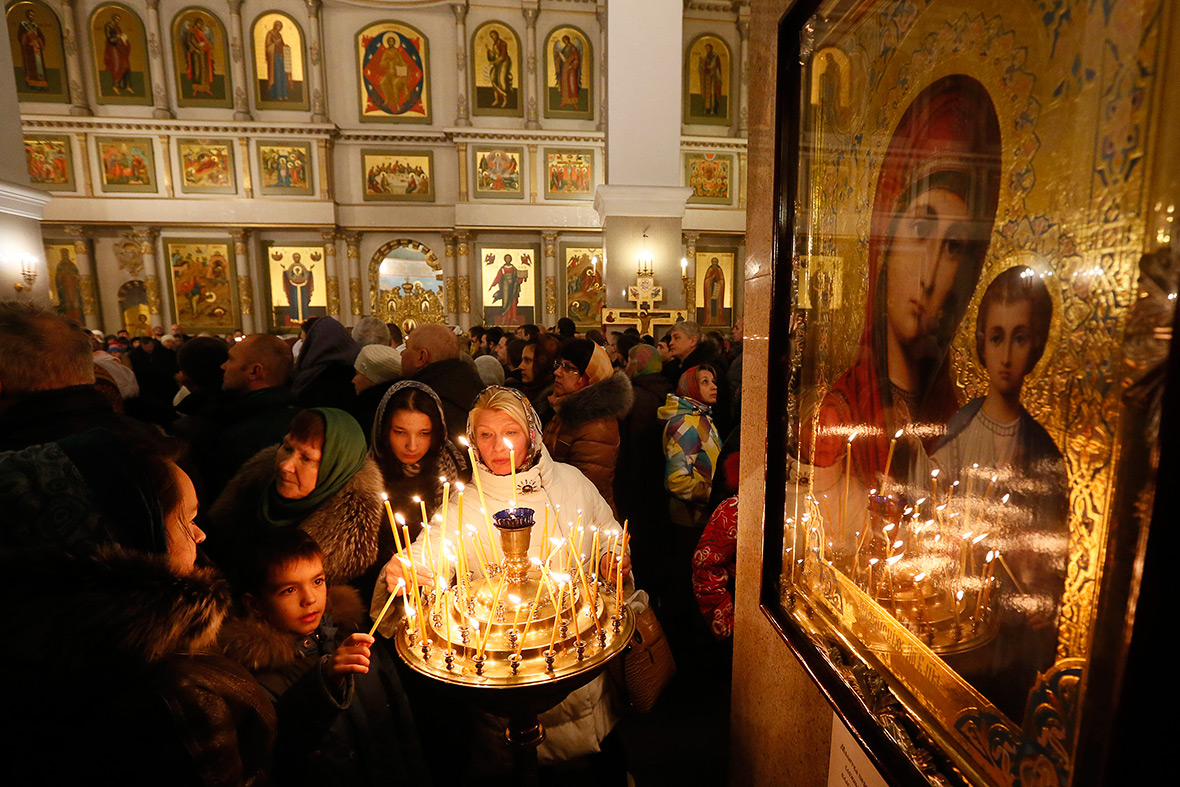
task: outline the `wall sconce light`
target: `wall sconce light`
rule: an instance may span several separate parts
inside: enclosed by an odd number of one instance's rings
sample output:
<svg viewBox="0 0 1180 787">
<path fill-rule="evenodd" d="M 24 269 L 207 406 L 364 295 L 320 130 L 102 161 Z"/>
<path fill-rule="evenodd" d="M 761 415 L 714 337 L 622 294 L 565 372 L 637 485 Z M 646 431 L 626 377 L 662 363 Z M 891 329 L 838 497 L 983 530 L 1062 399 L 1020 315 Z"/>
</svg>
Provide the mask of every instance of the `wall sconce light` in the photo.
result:
<svg viewBox="0 0 1180 787">
<path fill-rule="evenodd" d="M 13 284 L 15 292 L 20 292 L 27 289 L 31 289 L 37 278 L 38 272 L 36 268 L 36 258 L 31 255 L 24 255 L 21 260 L 21 274 L 24 282 L 18 281 Z"/>
</svg>

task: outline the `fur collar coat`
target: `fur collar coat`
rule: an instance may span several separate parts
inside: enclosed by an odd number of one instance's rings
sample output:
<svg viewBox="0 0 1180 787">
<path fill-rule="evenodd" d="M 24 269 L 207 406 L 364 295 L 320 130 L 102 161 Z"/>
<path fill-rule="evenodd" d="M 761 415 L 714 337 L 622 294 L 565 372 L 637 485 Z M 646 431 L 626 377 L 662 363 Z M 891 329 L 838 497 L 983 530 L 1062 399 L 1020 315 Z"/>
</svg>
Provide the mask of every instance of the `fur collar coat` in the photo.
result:
<svg viewBox="0 0 1180 787">
<path fill-rule="evenodd" d="M 611 376 L 566 396 L 552 400 L 556 414 L 544 428 L 544 443 L 554 461 L 571 464 L 582 472 L 590 480 L 613 509 L 613 483 L 620 443 L 619 421 L 627 416 L 635 399 L 630 380 L 623 371 L 615 371 Z"/>
<path fill-rule="evenodd" d="M 385 515 L 380 496 L 384 489 L 381 471 L 373 459 L 367 459 L 361 470 L 337 493 L 298 525 L 316 540 L 324 554 L 325 575 L 330 583 L 350 582 L 360 576 L 378 560 L 378 542 Z M 249 553 L 252 540 L 262 534 L 268 526 L 259 516 L 259 501 L 274 476 L 277 446 L 271 446 L 259 452 L 241 468 L 209 510 L 207 550 L 232 577 Z"/>
<path fill-rule="evenodd" d="M 37 763 L 39 781 L 64 784 L 150 784 L 166 772 L 173 783 L 230 784 L 267 784 L 276 729 L 276 715 L 267 694 L 244 669 L 215 651 L 216 639 L 230 603 L 226 584 L 212 568 L 177 576 L 164 556 L 149 556 L 113 547 L 82 556 L 57 550 L 1 552 L 0 569 L 19 591 L 7 608 L 7 623 L 20 634 L 21 646 L 8 649 L 2 663 L 7 676 L 5 702 L 20 719 L 0 740 L 0 754 L 9 762 Z"/>
</svg>

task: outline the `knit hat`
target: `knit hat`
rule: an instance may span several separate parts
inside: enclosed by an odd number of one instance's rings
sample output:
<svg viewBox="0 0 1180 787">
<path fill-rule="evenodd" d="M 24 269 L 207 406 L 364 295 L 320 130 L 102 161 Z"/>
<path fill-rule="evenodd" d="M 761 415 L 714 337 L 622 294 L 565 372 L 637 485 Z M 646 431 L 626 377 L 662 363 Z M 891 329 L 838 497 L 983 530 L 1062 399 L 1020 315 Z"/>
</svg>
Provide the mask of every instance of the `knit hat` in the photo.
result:
<svg viewBox="0 0 1180 787">
<path fill-rule="evenodd" d="M 401 361 L 401 352 L 394 348 L 377 344 L 363 346 L 358 354 L 354 363 L 354 368 L 362 375 L 375 383 L 380 383 L 399 378 L 402 374 Z"/>
<path fill-rule="evenodd" d="M 599 382 L 612 376 L 614 369 L 604 349 L 589 339 L 572 339 L 567 341 L 562 345 L 559 355 L 561 359 L 569 362 L 576 366 L 580 373 L 587 375 L 590 385 Z"/>
</svg>

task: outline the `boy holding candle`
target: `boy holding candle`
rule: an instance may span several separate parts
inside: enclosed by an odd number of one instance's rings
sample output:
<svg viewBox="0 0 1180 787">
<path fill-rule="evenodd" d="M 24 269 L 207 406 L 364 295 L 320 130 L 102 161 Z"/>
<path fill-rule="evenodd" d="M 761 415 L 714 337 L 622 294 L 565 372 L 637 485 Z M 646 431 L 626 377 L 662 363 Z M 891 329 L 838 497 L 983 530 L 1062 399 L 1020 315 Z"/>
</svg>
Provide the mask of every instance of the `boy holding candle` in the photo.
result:
<svg viewBox="0 0 1180 787">
<path fill-rule="evenodd" d="M 280 722 L 275 758 L 276 781 L 286 784 L 354 783 L 359 779 L 424 783 L 428 780 L 413 719 L 396 671 L 387 663 L 372 637 L 358 630 L 366 618 L 358 592 L 347 586 L 327 588 L 321 550 L 309 534 L 295 527 L 270 533 L 258 547 L 238 589 L 244 613 L 228 622 L 222 631 L 222 642 L 226 655 L 242 664 L 271 693 Z"/>
</svg>

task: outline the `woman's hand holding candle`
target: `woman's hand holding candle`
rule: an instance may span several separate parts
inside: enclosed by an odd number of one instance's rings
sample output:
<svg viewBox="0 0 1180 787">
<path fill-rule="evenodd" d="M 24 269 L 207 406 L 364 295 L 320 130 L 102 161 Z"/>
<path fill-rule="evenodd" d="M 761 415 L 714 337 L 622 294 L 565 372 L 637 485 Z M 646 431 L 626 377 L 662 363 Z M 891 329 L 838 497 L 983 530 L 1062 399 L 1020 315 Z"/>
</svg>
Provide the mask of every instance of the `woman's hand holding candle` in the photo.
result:
<svg viewBox="0 0 1180 787">
<path fill-rule="evenodd" d="M 403 556 L 394 556 L 385 566 L 383 573 L 388 591 L 392 594 L 397 592 L 399 581 L 405 583 L 411 574 L 408 559 Z M 417 564 L 414 567 L 418 586 L 432 586 L 434 582 L 434 574 L 425 567 Z"/>
<path fill-rule="evenodd" d="M 608 553 L 601 558 L 598 573 L 600 577 L 615 577 L 620 565 L 616 561 L 617 556 L 613 553 Z M 630 575 L 631 567 L 631 560 L 628 554 L 623 554 L 621 568 L 624 579 Z"/>
</svg>

